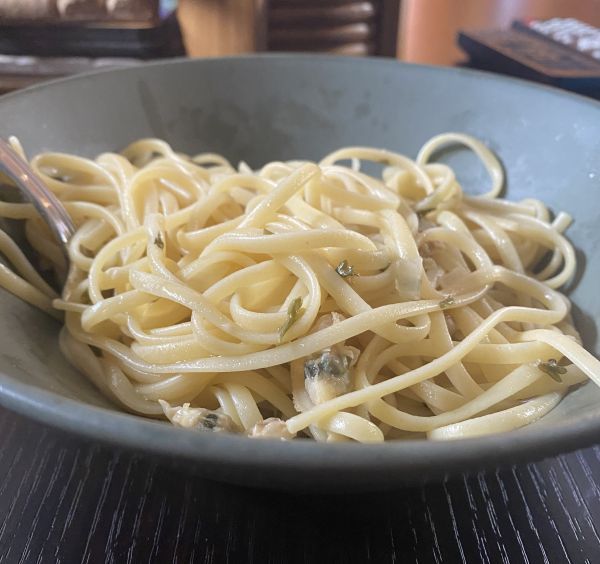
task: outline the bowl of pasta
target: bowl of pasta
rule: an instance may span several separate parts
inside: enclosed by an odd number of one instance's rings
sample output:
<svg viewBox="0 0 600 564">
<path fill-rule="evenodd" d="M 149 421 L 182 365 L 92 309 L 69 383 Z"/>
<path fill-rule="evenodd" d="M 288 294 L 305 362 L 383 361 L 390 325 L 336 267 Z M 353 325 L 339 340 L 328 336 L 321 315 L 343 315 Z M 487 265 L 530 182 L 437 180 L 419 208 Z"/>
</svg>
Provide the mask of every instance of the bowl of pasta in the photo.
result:
<svg viewBox="0 0 600 564">
<path fill-rule="evenodd" d="M 600 184 L 600 104 L 582 97 L 486 73 L 408 65 L 386 60 L 275 55 L 223 59 L 167 61 L 47 83 L 0 99 L 0 133 L 63 204 L 77 229 L 69 242 L 67 279 L 55 276 L 65 265 L 61 250 L 33 206 L 20 200 L 7 180 L 0 190 L 0 403 L 10 409 L 92 439 L 147 452 L 206 476 L 232 482 L 286 489 L 381 488 L 550 455 L 592 443 L 600 433 L 600 365 L 596 325 L 600 321 L 598 199 Z"/>
</svg>

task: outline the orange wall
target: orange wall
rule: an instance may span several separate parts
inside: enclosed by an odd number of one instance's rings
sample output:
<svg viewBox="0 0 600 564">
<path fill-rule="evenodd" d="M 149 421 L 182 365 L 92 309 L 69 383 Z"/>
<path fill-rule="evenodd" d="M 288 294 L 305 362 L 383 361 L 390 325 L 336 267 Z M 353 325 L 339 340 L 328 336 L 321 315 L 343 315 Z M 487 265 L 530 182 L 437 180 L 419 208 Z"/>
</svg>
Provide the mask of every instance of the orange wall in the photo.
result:
<svg viewBox="0 0 600 564">
<path fill-rule="evenodd" d="M 459 29 L 491 28 L 508 26 L 513 19 L 525 17 L 545 18 L 556 17 L 573 17 L 600 27 L 600 0 L 402 0 L 403 8 L 399 50 L 399 57 L 412 62 L 435 64 L 452 64 L 465 58 L 463 52 L 455 46 L 456 34 Z"/>
</svg>

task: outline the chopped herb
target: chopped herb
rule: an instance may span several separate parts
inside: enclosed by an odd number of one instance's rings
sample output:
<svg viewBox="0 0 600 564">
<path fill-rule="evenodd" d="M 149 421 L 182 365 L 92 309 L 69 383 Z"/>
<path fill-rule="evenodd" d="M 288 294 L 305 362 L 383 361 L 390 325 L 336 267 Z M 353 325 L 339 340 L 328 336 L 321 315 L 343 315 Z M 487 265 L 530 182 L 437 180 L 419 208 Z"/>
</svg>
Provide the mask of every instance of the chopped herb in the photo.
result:
<svg viewBox="0 0 600 564">
<path fill-rule="evenodd" d="M 284 325 L 280 328 L 279 333 L 281 339 L 287 332 L 297 320 L 303 312 L 302 303 L 302 298 L 298 297 L 291 302 L 288 308 L 287 315 L 287 319 Z"/>
<path fill-rule="evenodd" d="M 344 278 L 355 276 L 356 274 L 352 265 L 349 264 L 347 260 L 342 260 L 335 269 L 337 274 Z"/>
<path fill-rule="evenodd" d="M 205 417 L 202 423 L 203 427 L 210 430 L 213 430 L 217 425 L 219 417 L 216 413 L 210 413 L 205 416 Z"/>
<path fill-rule="evenodd" d="M 567 369 L 564 367 L 559 365 L 555 359 L 550 359 L 546 362 L 542 361 L 538 361 L 537 368 L 546 374 L 559 383 L 562 383 L 561 375 L 567 374 Z"/>
<path fill-rule="evenodd" d="M 154 245 L 160 249 L 164 249 L 164 241 L 163 241 L 161 233 L 159 232 L 154 240 Z"/>
<path fill-rule="evenodd" d="M 444 299 L 440 301 L 438 305 L 442 310 L 451 306 L 455 304 L 455 300 L 454 296 L 450 295 L 449 295 L 444 298 Z"/>
</svg>

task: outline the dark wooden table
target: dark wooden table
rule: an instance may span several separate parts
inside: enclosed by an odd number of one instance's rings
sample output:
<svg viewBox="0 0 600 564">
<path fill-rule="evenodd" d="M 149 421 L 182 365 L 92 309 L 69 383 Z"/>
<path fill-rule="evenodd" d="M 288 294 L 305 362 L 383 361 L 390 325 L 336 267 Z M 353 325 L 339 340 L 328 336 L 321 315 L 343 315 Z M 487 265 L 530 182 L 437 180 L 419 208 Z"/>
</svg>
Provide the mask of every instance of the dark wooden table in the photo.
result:
<svg viewBox="0 0 600 564">
<path fill-rule="evenodd" d="M 30 421 L 5 410 L 0 411 L 0 563 L 185 563 L 189 562 L 216 563 L 370 562 L 519 563 L 600 562 L 600 446 L 536 463 L 385 494 L 352 496 L 294 496 L 216 484 L 180 473 L 143 457 L 84 442 L 77 438 Z"/>
</svg>

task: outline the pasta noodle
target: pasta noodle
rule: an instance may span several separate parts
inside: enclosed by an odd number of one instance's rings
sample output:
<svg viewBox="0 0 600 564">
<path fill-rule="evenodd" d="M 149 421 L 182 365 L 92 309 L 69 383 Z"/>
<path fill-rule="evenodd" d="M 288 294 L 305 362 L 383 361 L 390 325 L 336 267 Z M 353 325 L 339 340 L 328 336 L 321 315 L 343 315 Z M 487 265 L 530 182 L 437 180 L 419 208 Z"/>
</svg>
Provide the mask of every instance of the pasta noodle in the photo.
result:
<svg viewBox="0 0 600 564">
<path fill-rule="evenodd" d="M 499 198 L 505 180 L 499 160 L 480 141 L 463 134 L 447 133 L 428 140 L 414 160 L 390 151 L 358 147 L 340 149 L 317 162 L 272 162 L 255 171 L 242 162 L 236 169 L 222 156 L 207 153 L 192 157 L 174 152 L 168 144 L 155 138 L 136 141 L 120 153 L 103 153 L 93 160 L 59 153 L 42 153 L 31 160 L 32 168 L 64 204 L 78 228 L 69 245 L 70 268 L 60 296 L 48 285 L 9 236 L 0 231 L 0 250 L 8 265 L 0 264 L 0 286 L 45 311 L 65 319 L 59 344 L 67 359 L 118 405 L 143 416 L 165 418 L 180 427 L 244 433 L 252 437 L 311 437 L 318 441 L 377 442 L 409 438 L 452 439 L 510 430 L 534 422 L 555 407 L 571 387 L 589 378 L 600 385 L 600 362 L 584 349 L 571 320 L 569 300 L 556 290 L 571 278 L 576 267 L 574 250 L 563 234 L 571 219 L 562 212 L 552 221 L 549 210 L 538 200 L 511 202 Z M 30 204 L 0 202 L 0 217 L 25 221 L 25 233 L 45 269 L 61 268 L 62 255 L 45 224 Z M 466 195 L 450 166 L 431 160 L 439 148 L 458 143 L 471 149 L 489 172 L 490 188 L 482 195 Z"/>
</svg>

